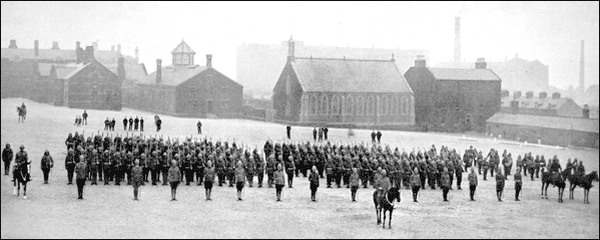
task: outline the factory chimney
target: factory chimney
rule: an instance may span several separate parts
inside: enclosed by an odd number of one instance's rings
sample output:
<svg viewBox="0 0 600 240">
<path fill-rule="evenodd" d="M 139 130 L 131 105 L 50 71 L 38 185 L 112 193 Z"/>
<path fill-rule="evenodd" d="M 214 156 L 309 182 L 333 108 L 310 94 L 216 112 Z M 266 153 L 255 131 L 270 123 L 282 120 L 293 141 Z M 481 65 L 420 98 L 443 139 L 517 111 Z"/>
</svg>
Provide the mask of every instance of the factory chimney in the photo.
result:
<svg viewBox="0 0 600 240">
<path fill-rule="evenodd" d="M 455 17 L 455 40 L 454 59 L 454 65 L 456 68 L 460 67 L 461 63 L 461 48 L 460 29 L 460 17 Z"/>
<path fill-rule="evenodd" d="M 581 47 L 580 60 L 580 64 L 579 83 L 579 88 L 580 93 L 583 93 L 585 91 L 584 78 L 584 40 L 581 40 Z"/>
</svg>

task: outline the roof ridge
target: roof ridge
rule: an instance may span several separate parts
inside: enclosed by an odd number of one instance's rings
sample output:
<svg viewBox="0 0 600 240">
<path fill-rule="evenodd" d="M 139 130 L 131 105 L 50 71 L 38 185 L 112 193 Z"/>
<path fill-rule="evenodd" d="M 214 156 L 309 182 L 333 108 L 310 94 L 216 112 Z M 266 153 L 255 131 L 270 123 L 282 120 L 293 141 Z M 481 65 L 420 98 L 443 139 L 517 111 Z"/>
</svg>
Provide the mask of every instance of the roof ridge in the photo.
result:
<svg viewBox="0 0 600 240">
<path fill-rule="evenodd" d="M 331 60 L 350 61 L 356 61 L 375 62 L 395 62 L 390 59 L 391 60 L 372 59 L 361 59 L 343 58 L 326 58 L 308 57 L 295 57 L 295 59 L 312 60 Z"/>
</svg>

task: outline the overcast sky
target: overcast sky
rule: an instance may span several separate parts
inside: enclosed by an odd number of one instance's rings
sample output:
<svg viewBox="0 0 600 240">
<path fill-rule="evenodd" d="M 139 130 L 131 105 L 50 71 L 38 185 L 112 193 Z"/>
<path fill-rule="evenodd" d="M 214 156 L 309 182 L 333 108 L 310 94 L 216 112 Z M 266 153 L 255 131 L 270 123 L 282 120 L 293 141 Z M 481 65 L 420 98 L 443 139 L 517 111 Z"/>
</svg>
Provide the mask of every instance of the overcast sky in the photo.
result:
<svg viewBox="0 0 600 240">
<path fill-rule="evenodd" d="M 454 17 L 461 16 L 462 44 L 462 58 L 471 61 L 483 56 L 489 61 L 503 61 L 507 56 L 509 60 L 518 52 L 519 57 L 531 60 L 538 59 L 549 66 L 550 83 L 561 88 L 578 85 L 580 49 L 580 41 L 585 39 L 585 55 L 586 87 L 599 81 L 599 2 L 346 2 L 286 2 L 282 3 L 260 2 L 51 2 L 7 2 L 1 1 L 1 46 L 5 49 L 14 38 L 20 48 L 33 48 L 34 39 L 40 40 L 40 48 L 50 48 L 53 41 L 58 41 L 62 49 L 74 49 L 76 40 L 85 45 L 91 45 L 92 41 L 99 40 L 99 49 L 109 50 L 111 45 L 121 43 L 123 53 L 133 56 L 135 47 L 139 46 L 141 62 L 145 63 L 149 72 L 155 71 L 155 59 L 162 58 L 165 63 L 171 64 L 171 51 L 184 39 L 196 52 L 196 63 L 205 65 L 205 53 L 213 54 L 213 66 L 231 78 L 236 79 L 236 50 L 243 43 L 279 44 L 293 35 L 294 39 L 304 41 L 305 45 L 311 45 L 415 49 L 429 50 L 431 66 L 441 61 L 453 60 L 454 34 Z"/>
</svg>

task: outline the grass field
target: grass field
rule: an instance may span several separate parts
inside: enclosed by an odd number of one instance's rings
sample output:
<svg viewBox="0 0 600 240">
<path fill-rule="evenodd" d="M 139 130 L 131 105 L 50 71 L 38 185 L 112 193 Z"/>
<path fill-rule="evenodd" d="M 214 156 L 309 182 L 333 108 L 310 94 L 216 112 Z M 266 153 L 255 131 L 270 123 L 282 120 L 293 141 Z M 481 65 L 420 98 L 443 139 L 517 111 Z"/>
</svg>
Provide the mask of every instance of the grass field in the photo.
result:
<svg viewBox="0 0 600 240">
<path fill-rule="evenodd" d="M 591 188 L 589 204 L 583 204 L 583 189 L 576 189 L 575 200 L 568 200 L 568 190 L 565 191 L 565 203 L 557 203 L 557 189 L 550 187 L 548 191 L 549 200 L 539 199 L 541 182 L 525 179 L 521 202 L 514 202 L 514 183 L 511 178 L 506 184 L 504 202 L 496 202 L 494 181 L 484 181 L 479 175 L 479 185 L 476 196 L 477 202 L 468 202 L 468 190 L 455 190 L 450 192 L 450 203 L 443 203 L 441 190 L 425 190 L 420 193 L 419 203 L 411 202 L 412 192 L 402 190 L 402 202 L 396 204 L 391 229 L 382 229 L 377 225 L 370 189 L 360 189 L 357 203 L 350 203 L 350 189 L 326 189 L 323 179 L 317 195 L 319 202 L 310 202 L 310 193 L 307 178 L 295 178 L 294 189 L 284 188 L 283 202 L 275 202 L 275 189 L 245 187 L 244 201 L 238 203 L 234 188 L 214 187 L 212 203 L 204 201 L 203 187 L 180 186 L 177 202 L 171 202 L 168 187 L 146 186 L 141 188 L 141 201 L 133 202 L 131 186 L 85 186 L 84 201 L 76 201 L 77 191 L 75 185 L 66 185 L 66 171 L 63 166 L 66 152 L 64 142 L 69 132 L 85 131 L 86 135 L 103 129 L 103 121 L 108 117 L 117 121 L 116 133 L 123 134 L 121 122 L 124 116 L 144 116 L 146 133 L 154 135 L 153 114 L 125 108 L 121 112 L 89 110 L 88 126 L 78 128 L 73 125 L 75 115 L 81 115 L 82 110 L 55 107 L 19 99 L 1 99 L 1 131 L 2 147 L 9 142 L 15 152 L 20 144 L 25 145 L 32 164 L 34 182 L 30 182 L 27 201 L 12 195 L 12 178 L 3 175 L 1 186 L 1 238 L 8 238 L 593 238 L 598 239 L 599 213 L 598 188 Z M 463 140 L 463 135 L 383 131 L 382 142 L 409 151 L 413 148 L 447 145 L 462 152 L 471 145 L 487 153 L 492 146 L 502 152 L 505 148 L 514 155 L 530 152 L 548 157 L 556 155 L 565 163 L 567 158 L 577 158 L 584 161 L 587 171 L 598 170 L 599 150 L 564 149 L 548 146 L 523 146 L 519 143 L 498 141 L 486 138 L 467 137 Z M 267 138 L 282 140 L 285 136 L 285 125 L 243 120 L 202 119 L 203 131 L 209 138 L 234 141 L 261 148 Z M 189 119 L 161 116 L 163 123 L 161 134 L 165 136 L 205 138 L 196 134 L 196 119 Z M 329 140 L 355 143 L 370 140 L 370 130 L 355 130 L 355 138 L 348 139 L 346 129 L 330 129 Z M 49 185 L 43 185 L 40 159 L 47 148 L 56 162 Z M 292 138 L 296 141 L 312 141 L 312 128 L 292 127 Z M 28 115 L 25 123 L 17 123 L 16 107 L 22 102 L 27 105 Z M 466 173 L 462 184 L 466 188 Z"/>
</svg>

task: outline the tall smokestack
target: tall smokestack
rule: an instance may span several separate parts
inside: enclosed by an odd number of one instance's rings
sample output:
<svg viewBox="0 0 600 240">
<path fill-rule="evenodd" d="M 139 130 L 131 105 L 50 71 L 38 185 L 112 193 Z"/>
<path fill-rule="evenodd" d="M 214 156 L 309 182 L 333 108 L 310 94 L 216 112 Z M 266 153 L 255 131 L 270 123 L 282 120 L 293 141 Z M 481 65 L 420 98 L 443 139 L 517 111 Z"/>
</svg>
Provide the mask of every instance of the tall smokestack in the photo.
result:
<svg viewBox="0 0 600 240">
<path fill-rule="evenodd" d="M 585 90 L 584 81 L 584 40 L 581 40 L 581 45 L 580 62 L 580 66 L 579 81 L 579 85 L 580 91 L 582 94 Z"/>
<path fill-rule="evenodd" d="M 156 84 L 158 84 L 162 83 L 162 59 L 157 59 L 156 62 L 157 67 L 156 72 Z"/>
<path fill-rule="evenodd" d="M 456 67 L 460 67 L 461 59 L 461 48 L 460 29 L 460 17 L 455 17 L 455 40 L 454 59 L 454 66 Z"/>
</svg>

